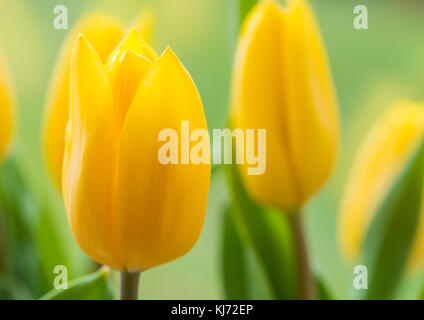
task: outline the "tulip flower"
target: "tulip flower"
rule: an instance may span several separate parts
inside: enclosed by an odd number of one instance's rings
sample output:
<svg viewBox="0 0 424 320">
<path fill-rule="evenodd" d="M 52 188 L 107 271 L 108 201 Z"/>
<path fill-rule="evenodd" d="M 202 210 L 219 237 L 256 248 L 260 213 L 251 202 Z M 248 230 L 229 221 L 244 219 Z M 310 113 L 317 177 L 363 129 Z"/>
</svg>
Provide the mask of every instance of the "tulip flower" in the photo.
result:
<svg viewBox="0 0 424 320">
<path fill-rule="evenodd" d="M 207 129 L 203 106 L 194 82 L 173 51 L 168 47 L 159 57 L 135 31 L 131 32 L 111 54 L 105 63 L 84 35 L 79 35 L 74 47 L 70 68 L 70 118 L 66 133 L 62 183 L 63 199 L 73 234 L 81 248 L 94 260 L 122 271 L 139 272 L 173 260 L 187 253 L 197 241 L 202 228 L 206 207 L 210 175 L 210 164 L 161 164 L 158 159 L 160 145 L 158 138 L 160 131 L 165 128 L 179 130 L 182 121 L 189 121 L 192 129 Z"/>
<path fill-rule="evenodd" d="M 266 172 L 262 175 L 248 175 L 246 165 L 240 166 L 240 173 L 249 192 L 258 202 L 274 206 L 287 211 L 296 211 L 301 208 L 305 201 L 319 189 L 327 179 L 334 165 L 338 147 L 339 133 L 337 105 L 323 45 L 316 25 L 310 9 L 303 0 L 290 1 L 288 9 L 281 8 L 275 1 L 260 1 L 248 17 L 239 40 L 235 61 L 232 95 L 232 125 L 237 128 L 262 128 L 267 130 L 267 161 Z"/>
<path fill-rule="evenodd" d="M 388 110 L 374 126 L 364 141 L 354 162 L 342 200 L 340 212 L 340 226 L 339 231 L 342 249 L 346 258 L 351 261 L 358 259 L 361 253 L 362 244 L 367 231 L 374 217 L 377 208 L 393 184 L 399 171 L 407 162 L 413 151 L 423 138 L 424 130 L 424 105 L 404 101 L 397 104 Z M 424 207 L 423 207 L 413 246 L 410 253 L 409 262 L 409 269 L 417 269 L 424 260 Z"/>
<path fill-rule="evenodd" d="M 231 108 L 231 123 L 233 127 L 245 130 L 251 128 L 266 129 L 266 172 L 261 175 L 249 175 L 248 166 L 244 164 L 239 166 L 240 176 L 250 195 L 259 203 L 275 207 L 290 214 L 289 220 L 292 226 L 297 257 L 299 294 L 302 299 L 314 299 L 314 281 L 310 271 L 304 236 L 299 212 L 305 203 L 326 182 L 334 165 L 338 147 L 339 133 L 337 104 L 323 44 L 311 10 L 304 0 L 289 1 L 287 9 L 282 7 L 275 1 L 265 0 L 258 3 L 252 10 L 244 22 L 237 47 L 233 76 Z"/>
<path fill-rule="evenodd" d="M 299 212 L 307 200 L 324 184 L 332 170 L 338 150 L 339 130 L 337 104 L 325 51 L 312 11 L 304 0 L 290 0 L 287 8 L 281 7 L 276 1 L 265 0 L 259 2 L 252 10 L 244 22 L 237 46 L 233 76 L 231 108 L 231 123 L 233 127 L 245 130 L 251 128 L 266 129 L 266 172 L 261 175 L 249 175 L 247 164 L 240 165 L 239 170 L 241 178 L 249 194 L 259 203 L 275 207 L 290 214 L 297 253 L 299 273 L 299 289 L 301 297 L 307 299 L 313 298 L 313 280 L 309 269 Z"/>
<path fill-rule="evenodd" d="M 4 159 L 7 153 L 14 131 L 14 104 L 15 104 L 10 76 L 9 76 L 4 59 L 0 55 L 0 162 Z"/>
<path fill-rule="evenodd" d="M 51 82 L 45 110 L 46 110 L 44 128 L 44 144 L 47 164 L 52 177 L 58 187 L 61 187 L 62 168 L 63 162 L 65 130 L 69 119 L 69 67 L 73 45 L 78 33 L 83 33 L 97 52 L 102 62 L 106 62 L 110 54 L 120 42 L 125 34 L 124 27 L 117 21 L 109 17 L 96 14 L 94 14 L 84 18 L 77 24 L 64 44 L 55 67 L 53 76 Z M 140 33 L 142 37 L 150 38 L 152 19 L 152 15 L 146 13 L 139 16 L 133 23 L 134 28 Z"/>
</svg>

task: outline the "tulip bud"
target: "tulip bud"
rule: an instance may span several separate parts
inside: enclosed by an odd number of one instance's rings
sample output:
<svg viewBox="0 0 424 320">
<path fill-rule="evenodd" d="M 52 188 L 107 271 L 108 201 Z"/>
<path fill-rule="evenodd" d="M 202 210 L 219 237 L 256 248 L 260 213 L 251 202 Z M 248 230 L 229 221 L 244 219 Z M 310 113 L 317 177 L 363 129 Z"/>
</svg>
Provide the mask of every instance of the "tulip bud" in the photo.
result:
<svg viewBox="0 0 424 320">
<path fill-rule="evenodd" d="M 6 69 L 6 65 L 4 59 L 0 55 L 0 162 L 4 159 L 7 153 L 14 131 L 14 124 L 15 120 L 14 115 L 14 109 L 15 105 L 12 86 L 10 77 Z"/>
<path fill-rule="evenodd" d="M 364 140 L 354 161 L 341 203 L 339 233 L 343 252 L 347 259 L 352 261 L 359 258 L 364 238 L 377 210 L 378 206 L 386 196 L 401 169 L 405 166 L 419 143 L 422 141 L 424 132 L 424 106 L 408 102 L 400 102 L 388 110 L 377 122 Z M 424 207 L 423 207 L 409 259 L 409 267 L 417 268 L 424 261 Z"/>
<path fill-rule="evenodd" d="M 289 211 L 297 211 L 305 201 L 319 189 L 327 179 L 333 167 L 338 149 L 339 131 L 337 105 L 324 47 L 312 13 L 305 1 L 299 0 L 290 1 L 287 9 L 282 8 L 276 2 L 268 0 L 259 2 L 246 19 L 238 43 L 233 77 L 231 122 L 234 127 L 244 129 L 266 129 L 266 172 L 262 175 L 248 175 L 246 165 L 239 166 L 242 178 L 251 196 L 259 202 Z"/>
<path fill-rule="evenodd" d="M 138 272 L 173 260 L 187 253 L 198 239 L 202 228 L 206 207 L 210 175 L 210 164 L 164 165 L 159 162 L 158 155 L 160 144 L 158 140 L 159 132 L 166 127 L 178 131 L 182 121 L 190 121 L 190 128 L 207 129 L 202 103 L 192 79 L 173 51 L 169 47 L 159 57 L 136 32 L 132 31 L 111 54 L 105 65 L 95 49 L 83 35 L 79 35 L 74 47 L 70 69 L 70 120 L 67 128 L 62 183 L 64 203 L 73 234 L 81 248 L 94 260 L 120 270 Z"/>
<path fill-rule="evenodd" d="M 90 43 L 94 48 L 102 61 L 106 62 L 111 53 L 119 43 L 124 35 L 124 28 L 120 23 L 109 17 L 95 14 L 84 18 L 77 24 L 64 44 L 55 67 L 53 76 L 50 84 L 49 93 L 47 98 L 44 131 L 44 144 L 48 168 L 57 186 L 61 187 L 62 166 L 63 162 L 65 129 L 69 119 L 69 67 L 73 45 L 79 33 L 83 33 Z M 151 16 L 140 16 L 134 22 L 136 30 L 141 29 L 141 35 L 150 38 L 150 29 L 149 24 L 153 22 Z"/>
</svg>

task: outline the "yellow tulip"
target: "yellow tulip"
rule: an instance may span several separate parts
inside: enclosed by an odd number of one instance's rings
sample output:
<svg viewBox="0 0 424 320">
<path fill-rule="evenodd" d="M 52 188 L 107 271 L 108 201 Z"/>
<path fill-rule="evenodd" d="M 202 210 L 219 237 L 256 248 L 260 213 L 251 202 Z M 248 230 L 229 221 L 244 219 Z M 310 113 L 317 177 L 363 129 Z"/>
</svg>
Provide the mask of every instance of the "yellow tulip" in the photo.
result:
<svg viewBox="0 0 424 320">
<path fill-rule="evenodd" d="M 151 43 L 152 39 L 151 40 L 151 36 L 153 33 L 153 29 L 155 18 L 154 12 L 151 10 L 143 10 L 134 20 L 130 25 L 130 29 L 135 29 L 143 38 L 147 43 Z"/>
<path fill-rule="evenodd" d="M 62 181 L 63 196 L 66 210 L 73 234 L 81 248 L 94 260 L 120 270 L 138 272 L 173 260 L 187 253 L 198 239 L 202 228 L 206 207 L 210 175 L 210 164 L 164 165 L 158 161 L 159 146 L 158 133 L 165 128 L 179 130 L 182 121 L 190 121 L 190 128 L 207 129 L 202 103 L 194 82 L 173 51 L 168 47 L 159 57 L 136 32 L 132 31 L 112 53 L 105 64 L 85 36 L 79 35 L 74 47 L 70 70 L 70 119 L 67 129 Z"/>
<path fill-rule="evenodd" d="M 93 14 L 84 18 L 79 22 L 66 40 L 63 46 L 54 70 L 46 103 L 46 108 L 44 130 L 44 144 L 47 163 L 50 172 L 57 186 L 61 187 L 62 166 L 63 162 L 65 129 L 69 119 L 69 67 L 73 45 L 79 33 L 83 33 L 95 49 L 102 61 L 105 63 L 112 51 L 118 45 L 125 33 L 124 27 L 117 21 L 109 17 L 96 14 Z M 151 15 L 140 15 L 134 23 L 134 27 L 143 37 L 150 38 L 150 35 L 152 19 Z"/>
<path fill-rule="evenodd" d="M 12 86 L 10 77 L 6 68 L 5 62 L 2 56 L 0 54 L 0 162 L 4 159 L 6 155 L 9 148 L 10 144 L 14 131 L 14 122 L 15 124 L 14 110 L 15 104 Z"/>
<path fill-rule="evenodd" d="M 342 200 L 340 212 L 340 224 L 339 233 L 343 252 L 347 259 L 352 261 L 359 258 L 363 240 L 370 225 L 378 206 L 384 198 L 400 171 L 407 161 L 418 144 L 423 139 L 424 127 L 424 106 L 405 101 L 397 104 L 388 110 L 381 119 L 379 119 L 365 139 L 354 162 Z M 415 268 L 421 265 L 424 259 L 424 205 L 423 207 L 418 228 L 409 260 L 409 268 Z"/>
<path fill-rule="evenodd" d="M 246 20 L 238 43 L 233 77 L 231 122 L 234 127 L 244 129 L 254 128 L 266 130 L 266 172 L 262 175 L 247 175 L 247 165 L 239 166 L 242 179 L 249 192 L 258 202 L 274 206 L 287 211 L 296 211 L 324 184 L 333 168 L 338 149 L 339 131 L 337 104 L 323 44 L 311 10 L 305 1 L 299 0 L 289 1 L 288 8 L 283 8 L 274 1 L 259 1 Z"/>
</svg>

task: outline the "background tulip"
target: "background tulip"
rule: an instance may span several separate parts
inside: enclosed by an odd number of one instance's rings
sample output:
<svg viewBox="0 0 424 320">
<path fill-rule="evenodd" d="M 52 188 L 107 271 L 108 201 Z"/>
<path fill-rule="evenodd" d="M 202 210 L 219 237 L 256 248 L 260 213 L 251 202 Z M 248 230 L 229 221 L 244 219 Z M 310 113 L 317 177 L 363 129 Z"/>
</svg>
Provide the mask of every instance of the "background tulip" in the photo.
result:
<svg viewBox="0 0 424 320">
<path fill-rule="evenodd" d="M 69 119 L 69 69 L 72 49 L 78 33 L 83 33 L 95 50 L 104 64 L 112 52 L 122 39 L 125 33 L 125 28 L 116 20 L 107 16 L 94 14 L 84 18 L 76 25 L 64 44 L 55 67 L 55 71 L 52 77 L 46 104 L 44 139 L 46 158 L 49 170 L 57 186 L 61 186 L 62 166 L 63 162 L 65 129 Z M 151 26 L 153 22 L 152 14 L 148 13 L 142 13 L 136 18 L 132 24 L 137 31 L 144 37 L 150 39 Z"/>
<path fill-rule="evenodd" d="M 364 140 L 355 160 L 343 196 L 340 211 L 340 223 L 339 234 L 344 255 L 351 261 L 357 260 L 360 256 L 365 235 L 375 216 L 376 209 L 387 194 L 396 177 L 423 138 L 424 130 L 424 105 L 404 101 L 397 104 L 388 110 L 377 122 Z M 424 259 L 424 207 L 423 207 L 414 242 L 409 256 L 409 267 L 416 269 L 421 266 Z"/>
<path fill-rule="evenodd" d="M 3 57 L 0 54 L 0 162 L 4 159 L 12 138 L 14 130 L 14 124 L 15 120 L 14 115 L 14 103 L 13 91 L 10 77 L 6 68 L 6 64 Z"/>
<path fill-rule="evenodd" d="M 315 21 L 308 5 L 302 0 L 289 1 L 289 6 L 286 10 L 273 1 L 261 1 L 251 12 L 244 24 L 237 48 L 233 78 L 232 99 L 232 125 L 238 129 L 259 128 L 267 130 L 267 165 L 264 175 L 248 175 L 246 166 L 240 166 L 242 178 L 249 192 L 258 202 L 272 205 L 284 210 L 291 211 L 299 209 L 308 198 L 325 182 L 333 167 L 339 138 L 337 107 L 324 49 Z"/>
<path fill-rule="evenodd" d="M 334 165 L 338 147 L 339 129 L 337 105 L 324 47 L 311 10 L 304 0 L 289 1 L 287 9 L 281 7 L 276 1 L 267 0 L 258 2 L 247 17 L 243 25 L 237 47 L 233 75 L 231 109 L 231 123 L 233 127 L 244 130 L 253 128 L 266 129 L 266 172 L 261 175 L 249 175 L 245 164 L 239 166 L 240 176 L 252 198 L 261 204 L 275 207 L 291 214 L 290 220 L 296 249 L 299 297 L 303 299 L 315 299 L 315 281 L 309 267 L 309 261 L 301 218 L 299 212 L 308 198 L 316 192 L 326 181 Z"/>
<path fill-rule="evenodd" d="M 111 55 L 105 66 L 94 48 L 83 35 L 79 36 L 74 48 L 71 65 L 71 98 L 70 121 L 67 129 L 62 186 L 64 202 L 73 233 L 81 248 L 96 261 L 122 271 L 139 272 L 175 259 L 188 252 L 198 239 L 202 228 L 206 207 L 210 175 L 210 165 L 161 165 L 158 160 L 158 134 L 163 128 L 179 129 L 182 120 L 189 120 L 191 128 L 207 128 L 201 100 L 192 79 L 171 49 L 167 48 L 159 58 L 136 32 L 132 31 Z"/>
</svg>

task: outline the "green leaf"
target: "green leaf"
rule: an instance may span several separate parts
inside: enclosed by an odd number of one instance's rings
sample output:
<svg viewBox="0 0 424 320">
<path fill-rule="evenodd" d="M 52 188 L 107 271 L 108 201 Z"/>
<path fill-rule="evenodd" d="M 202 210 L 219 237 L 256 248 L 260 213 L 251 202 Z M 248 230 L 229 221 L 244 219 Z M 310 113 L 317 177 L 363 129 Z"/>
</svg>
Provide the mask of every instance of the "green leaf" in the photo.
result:
<svg viewBox="0 0 424 320">
<path fill-rule="evenodd" d="M 239 0 L 239 4 L 240 20 L 240 25 L 242 24 L 245 18 L 249 13 L 250 11 L 257 2 L 257 0 Z"/>
<path fill-rule="evenodd" d="M 28 287 L 13 275 L 8 273 L 0 272 L 0 300 L 27 300 L 35 298 L 32 293 Z"/>
<path fill-rule="evenodd" d="M 62 202 L 44 180 L 34 179 L 35 169 L 26 166 L 22 156 L 12 156 L 0 169 L 0 237 L 7 246 L 0 248 L 0 267 L 24 283 L 36 297 L 41 295 L 52 287 L 54 275 L 53 271 L 56 265 L 65 265 L 69 271 L 69 275 L 73 278 L 87 273 L 89 269 L 89 261 L 76 244 L 71 234 Z M 34 187 L 34 180 L 38 181 Z"/>
<path fill-rule="evenodd" d="M 223 225 L 222 260 L 223 266 L 222 270 L 223 274 L 224 290 L 226 299 L 238 300 L 255 299 L 271 299 L 272 295 L 263 269 L 259 263 L 252 249 L 246 245 L 242 238 L 241 238 L 234 222 L 234 218 L 231 212 L 234 208 L 230 207 L 225 212 L 223 218 Z"/>
<path fill-rule="evenodd" d="M 109 300 L 114 299 L 113 291 L 108 281 L 108 276 L 110 272 L 110 269 L 106 267 L 102 267 L 101 269 L 89 275 L 78 278 L 69 282 L 68 289 L 54 289 L 39 299 L 43 300 Z"/>
<path fill-rule="evenodd" d="M 28 287 L 36 296 L 42 293 L 43 282 L 44 280 L 38 259 L 36 243 L 34 240 L 34 235 L 33 222 L 38 213 L 37 205 L 27 187 L 14 158 L 11 158 L 0 168 L 0 243 L 2 243 L 0 250 L 0 269 L 4 270 L 9 273 L 11 277 L 25 283 Z"/>
<path fill-rule="evenodd" d="M 368 268 L 368 290 L 361 290 L 363 299 L 393 299 L 407 262 L 415 234 L 421 209 L 422 199 L 424 164 L 424 140 L 417 148 L 398 176 L 395 182 L 378 208 L 375 216 L 367 232 L 363 247 L 363 264 Z"/>
<path fill-rule="evenodd" d="M 418 300 L 424 300 L 424 285 L 423 285 L 420 292 L 419 291 Z"/>
<path fill-rule="evenodd" d="M 326 283 L 323 279 L 322 277 L 316 276 L 315 283 L 316 281 L 317 296 L 319 301 L 320 300 L 334 300 L 333 294 L 332 293 Z"/>
<path fill-rule="evenodd" d="M 46 279 L 43 293 L 51 288 L 55 274 L 52 272 L 57 265 L 65 265 L 69 271 L 69 277 L 74 278 L 79 277 L 92 271 L 93 262 L 86 257 L 77 245 L 71 233 L 61 199 L 55 199 L 52 195 L 44 194 L 40 200 L 39 213 L 37 220 L 33 222 L 33 226 L 38 253 L 40 257 L 39 263 L 42 268 L 44 278 Z"/>
<path fill-rule="evenodd" d="M 252 249 L 260 264 L 264 271 L 268 283 L 274 298 L 279 299 L 295 299 L 297 291 L 295 285 L 296 275 L 293 258 L 293 250 L 291 232 L 285 216 L 281 213 L 273 211 L 267 210 L 255 203 L 248 195 L 240 179 L 236 166 L 226 165 L 231 190 L 234 203 L 233 217 L 242 238 Z"/>
<path fill-rule="evenodd" d="M 268 281 L 265 271 L 257 257 L 254 252 L 250 247 L 245 244 L 246 256 L 247 281 L 248 285 L 249 299 L 256 300 L 270 300 L 274 298 L 274 295 Z"/>
<path fill-rule="evenodd" d="M 224 215 L 223 220 L 222 261 L 222 265 L 224 289 L 226 299 L 235 300 L 244 300 L 249 298 L 247 279 L 246 261 L 246 249 L 236 231 L 232 216 L 230 214 L 231 207 Z"/>
</svg>

